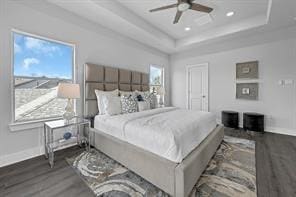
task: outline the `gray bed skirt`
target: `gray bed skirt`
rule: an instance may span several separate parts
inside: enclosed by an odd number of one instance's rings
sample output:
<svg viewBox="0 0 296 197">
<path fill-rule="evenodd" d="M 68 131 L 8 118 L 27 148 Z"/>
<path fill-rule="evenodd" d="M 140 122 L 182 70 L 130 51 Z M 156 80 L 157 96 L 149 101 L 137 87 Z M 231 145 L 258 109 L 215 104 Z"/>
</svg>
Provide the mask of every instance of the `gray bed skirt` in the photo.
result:
<svg viewBox="0 0 296 197">
<path fill-rule="evenodd" d="M 223 126 L 217 126 L 205 139 L 201 144 L 197 147 L 180 163 L 176 163 L 138 147 L 134 145 L 130 144 L 96 129 L 91 129 L 94 133 L 94 140 L 93 144 L 96 148 L 134 172 L 169 194 L 176 197 L 184 197 L 188 196 L 212 157 L 222 141 L 224 136 L 224 130 Z"/>
</svg>

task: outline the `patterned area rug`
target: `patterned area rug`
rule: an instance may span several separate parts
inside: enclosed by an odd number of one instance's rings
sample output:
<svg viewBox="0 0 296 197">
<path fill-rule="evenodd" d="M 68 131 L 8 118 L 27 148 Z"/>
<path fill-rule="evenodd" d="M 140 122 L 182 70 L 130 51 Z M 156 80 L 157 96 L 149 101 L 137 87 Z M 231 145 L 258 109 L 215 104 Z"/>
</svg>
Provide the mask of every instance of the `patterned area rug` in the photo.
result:
<svg viewBox="0 0 296 197">
<path fill-rule="evenodd" d="M 255 142 L 253 141 L 225 136 L 221 145 L 212 159 L 201 177 L 191 192 L 190 197 L 207 197 L 211 196 L 216 197 L 237 197 L 256 197 L 256 180 L 255 157 Z M 67 158 L 68 162 L 83 179 L 98 197 L 168 197 L 169 195 L 147 181 L 121 165 L 112 159 L 100 152 L 94 149 L 90 152 L 84 152 L 75 157 Z"/>
</svg>

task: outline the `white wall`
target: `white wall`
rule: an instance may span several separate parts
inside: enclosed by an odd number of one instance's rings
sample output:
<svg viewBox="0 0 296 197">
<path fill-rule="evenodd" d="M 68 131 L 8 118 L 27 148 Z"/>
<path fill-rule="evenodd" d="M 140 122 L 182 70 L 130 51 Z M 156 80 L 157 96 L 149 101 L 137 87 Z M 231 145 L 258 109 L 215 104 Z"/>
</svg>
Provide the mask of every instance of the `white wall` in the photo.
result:
<svg viewBox="0 0 296 197">
<path fill-rule="evenodd" d="M 215 53 L 199 56 L 195 56 L 199 51 L 197 50 L 188 52 L 178 54 L 171 56 L 171 96 L 173 105 L 186 108 L 186 73 L 185 69 L 187 65 L 191 65 L 208 62 L 209 64 L 209 103 L 210 111 L 215 113 L 220 120 L 221 118 L 221 111 L 229 109 L 241 112 L 253 111 L 262 113 L 267 115 L 266 125 L 268 130 L 276 132 L 289 132 L 296 135 L 296 53 L 296 39 L 289 39 L 280 41 L 265 43 L 267 44 L 256 45 Z M 260 80 L 259 87 L 259 101 L 235 100 L 235 64 L 238 62 L 251 61 L 254 60 L 259 60 L 259 76 Z M 294 85 L 283 87 L 278 84 L 279 79 L 294 79 Z"/>
<path fill-rule="evenodd" d="M 14 161 L 42 153 L 42 128 L 11 132 L 8 125 L 11 123 L 12 111 L 12 86 L 11 82 L 12 78 L 11 61 L 11 48 L 13 44 L 11 40 L 11 32 L 12 28 L 31 33 L 75 44 L 76 46 L 76 65 L 78 82 L 82 83 L 82 65 L 86 62 L 90 62 L 130 69 L 145 72 L 149 72 L 149 65 L 152 64 L 164 66 L 166 73 L 166 86 L 169 87 L 169 71 L 168 64 L 169 60 L 168 55 L 162 53 L 157 50 L 147 47 L 139 43 L 115 33 L 98 25 L 91 23 L 61 9 L 54 6 L 36 4 L 32 3 L 32 8 L 22 4 L 26 1 L 15 1 L 1 0 L 0 3 L 0 66 L 0 165 L 6 164 L 10 161 Z M 81 111 L 82 102 L 78 102 L 78 111 Z M 165 101 L 169 102 L 168 97 Z"/>
</svg>

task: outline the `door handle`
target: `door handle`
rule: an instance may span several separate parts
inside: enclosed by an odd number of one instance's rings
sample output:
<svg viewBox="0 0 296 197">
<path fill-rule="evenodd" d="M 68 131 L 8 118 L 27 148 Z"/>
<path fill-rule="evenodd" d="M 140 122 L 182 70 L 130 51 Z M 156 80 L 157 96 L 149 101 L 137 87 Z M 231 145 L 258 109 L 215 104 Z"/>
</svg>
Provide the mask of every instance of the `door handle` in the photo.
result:
<svg viewBox="0 0 296 197">
<path fill-rule="evenodd" d="M 205 94 L 204 96 L 203 94 L 202 98 L 206 98 Z"/>
</svg>

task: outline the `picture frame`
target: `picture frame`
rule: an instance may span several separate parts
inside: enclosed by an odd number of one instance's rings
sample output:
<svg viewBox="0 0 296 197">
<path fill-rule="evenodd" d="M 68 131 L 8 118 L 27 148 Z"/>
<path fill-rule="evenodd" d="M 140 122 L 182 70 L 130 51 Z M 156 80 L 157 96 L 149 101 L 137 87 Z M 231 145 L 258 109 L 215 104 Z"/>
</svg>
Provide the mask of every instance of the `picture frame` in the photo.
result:
<svg viewBox="0 0 296 197">
<path fill-rule="evenodd" d="M 258 71 L 259 63 L 258 61 L 252 61 L 248 62 L 238 63 L 236 65 L 236 79 L 258 79 L 258 75 L 259 75 Z"/>
<path fill-rule="evenodd" d="M 258 100 L 259 86 L 259 84 L 257 83 L 237 83 L 236 86 L 236 99 L 253 100 Z"/>
</svg>

